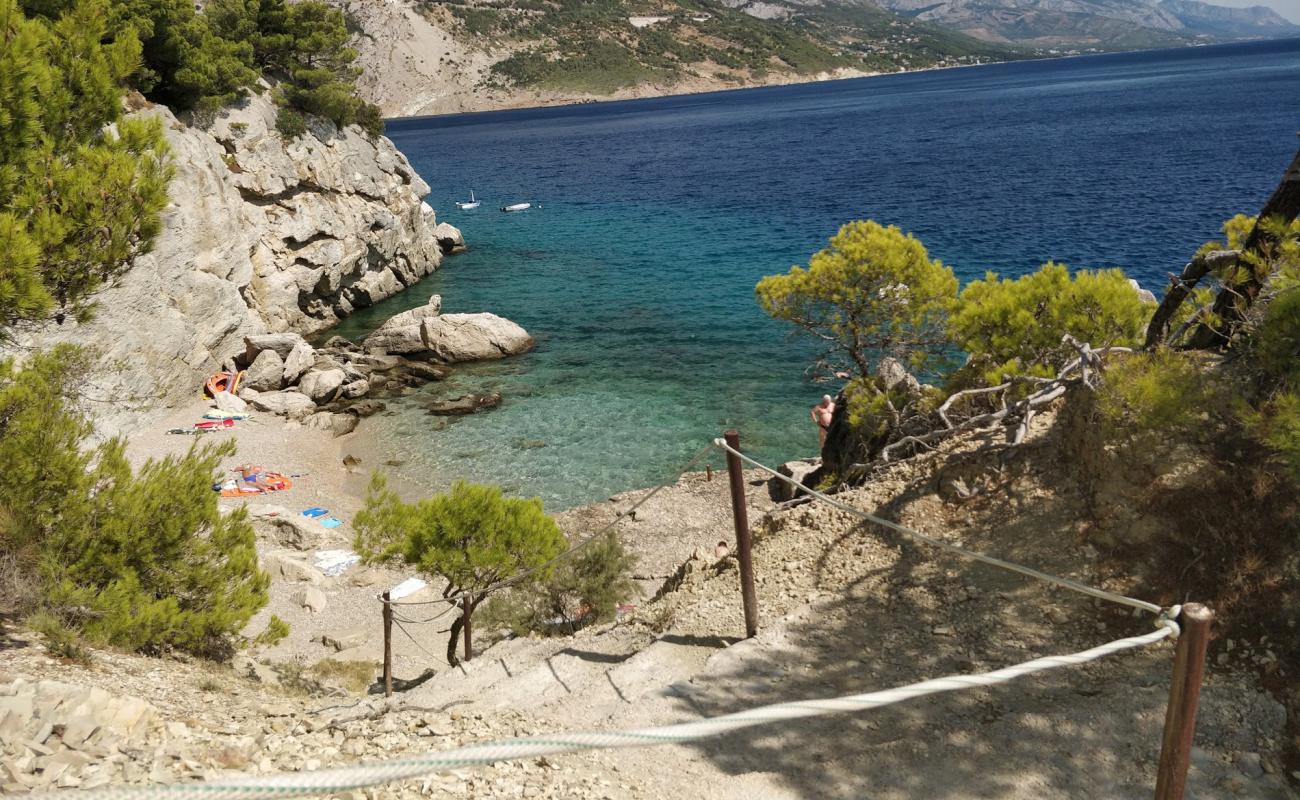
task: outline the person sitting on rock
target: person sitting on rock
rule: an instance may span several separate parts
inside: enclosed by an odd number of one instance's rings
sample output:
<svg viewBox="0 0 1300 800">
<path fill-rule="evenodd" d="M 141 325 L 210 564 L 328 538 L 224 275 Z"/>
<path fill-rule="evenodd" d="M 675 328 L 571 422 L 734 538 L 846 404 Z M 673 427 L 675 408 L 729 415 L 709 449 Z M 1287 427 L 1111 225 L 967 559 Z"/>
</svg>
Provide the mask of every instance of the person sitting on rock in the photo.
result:
<svg viewBox="0 0 1300 800">
<path fill-rule="evenodd" d="M 819 447 L 824 447 L 828 430 L 832 421 L 836 406 L 831 395 L 823 395 L 821 402 L 811 408 L 811 417 L 819 429 Z"/>
</svg>

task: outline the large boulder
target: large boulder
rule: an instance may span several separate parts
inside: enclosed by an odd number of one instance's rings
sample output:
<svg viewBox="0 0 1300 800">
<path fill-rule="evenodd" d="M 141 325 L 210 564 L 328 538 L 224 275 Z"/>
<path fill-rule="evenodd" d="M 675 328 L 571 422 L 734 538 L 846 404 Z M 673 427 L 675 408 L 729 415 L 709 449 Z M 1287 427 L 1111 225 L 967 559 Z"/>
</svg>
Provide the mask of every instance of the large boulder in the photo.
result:
<svg viewBox="0 0 1300 800">
<path fill-rule="evenodd" d="M 437 224 L 434 228 L 433 234 L 442 253 L 447 254 L 456 253 L 465 250 L 465 244 L 461 230 L 445 222 Z"/>
<path fill-rule="evenodd" d="M 214 404 L 218 410 L 230 413 L 243 413 L 247 411 L 247 405 L 246 401 L 235 395 L 228 392 L 217 392 L 214 396 Z"/>
<path fill-rule="evenodd" d="M 280 389 L 282 385 L 284 372 L 284 361 L 275 349 L 265 349 L 260 351 L 244 374 L 242 382 L 247 387 L 257 391 L 275 391 Z"/>
<path fill-rule="evenodd" d="M 802 484 L 808 485 L 807 480 L 817 469 L 821 463 L 820 459 L 803 459 L 784 463 L 777 468 L 777 472 Z M 769 480 L 769 495 L 774 502 L 785 502 L 793 499 L 802 492 L 785 481 L 774 477 Z"/>
<path fill-rule="evenodd" d="M 297 391 L 288 390 L 273 392 L 261 392 L 246 398 L 253 407 L 259 410 L 266 411 L 294 419 L 300 420 L 315 412 L 315 404 L 309 396 Z"/>
<path fill-rule="evenodd" d="M 307 345 L 305 339 L 299 334 L 290 332 L 245 336 L 245 359 L 251 363 L 257 358 L 259 354 L 268 350 L 274 351 L 280 358 L 282 362 L 294 348 L 300 345 Z"/>
<path fill-rule="evenodd" d="M 430 297 L 427 303 L 423 306 L 398 313 L 387 320 L 364 340 L 364 346 L 373 351 L 382 351 L 386 353 L 414 353 L 427 351 L 421 328 L 422 321 L 440 315 L 442 302 L 440 295 L 435 294 Z"/>
<path fill-rule="evenodd" d="M 316 359 L 316 352 L 307 342 L 303 341 L 295 345 L 284 359 L 283 379 L 284 385 L 292 385 L 313 365 Z"/>
<path fill-rule="evenodd" d="M 346 379 L 346 374 L 341 368 L 318 369 L 314 368 L 302 376 L 299 382 L 299 391 L 308 397 L 316 404 L 323 404 L 332 401 Z"/>
<path fill-rule="evenodd" d="M 491 313 L 450 314 L 427 318 L 422 322 L 421 331 L 426 349 L 441 361 L 450 363 L 501 358 L 525 352 L 533 347 L 534 341 L 522 327 L 509 320 Z"/>
<path fill-rule="evenodd" d="M 469 394 L 454 398 L 429 401 L 425 406 L 429 413 L 438 416 L 453 416 L 466 415 L 493 408 L 500 404 L 502 398 L 499 393 L 495 392 L 481 395 Z"/>
</svg>

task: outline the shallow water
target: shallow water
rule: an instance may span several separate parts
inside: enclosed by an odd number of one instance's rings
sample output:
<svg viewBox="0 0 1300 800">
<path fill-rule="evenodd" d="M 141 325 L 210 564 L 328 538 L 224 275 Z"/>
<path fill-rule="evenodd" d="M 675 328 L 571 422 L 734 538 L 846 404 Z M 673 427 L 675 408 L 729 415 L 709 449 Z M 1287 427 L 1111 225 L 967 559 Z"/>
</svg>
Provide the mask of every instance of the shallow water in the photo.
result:
<svg viewBox="0 0 1300 800">
<path fill-rule="evenodd" d="M 1232 213 L 1258 211 L 1294 152 L 1300 123 L 1300 40 L 1009 64 L 827 83 L 604 104 L 391 121 L 387 132 L 433 187 L 428 199 L 442 220 L 461 227 L 471 248 L 420 285 L 347 321 L 337 332 L 358 337 L 392 314 L 442 293 L 445 311 L 493 311 L 523 324 L 540 342 L 536 352 L 510 361 L 457 368 L 454 379 L 428 388 L 441 395 L 496 388 L 507 398 L 497 410 L 447 422 L 402 402 L 366 424 L 381 449 L 398 455 L 405 476 L 437 490 L 457 478 L 500 483 L 513 493 L 542 496 L 552 511 L 657 482 L 723 428 L 737 426 L 747 447 L 770 462 L 813 453 L 817 439 L 807 409 L 828 387 L 805 379 L 814 348 L 764 316 L 753 301 L 754 282 L 805 260 L 846 220 L 869 217 L 910 230 L 966 281 L 990 269 L 1018 275 L 1052 258 L 1078 267 L 1121 266 L 1155 292 Z M 453 207 L 472 187 L 484 205 L 466 213 Z M 528 200 L 543 208 L 502 215 L 499 205 Z"/>
</svg>

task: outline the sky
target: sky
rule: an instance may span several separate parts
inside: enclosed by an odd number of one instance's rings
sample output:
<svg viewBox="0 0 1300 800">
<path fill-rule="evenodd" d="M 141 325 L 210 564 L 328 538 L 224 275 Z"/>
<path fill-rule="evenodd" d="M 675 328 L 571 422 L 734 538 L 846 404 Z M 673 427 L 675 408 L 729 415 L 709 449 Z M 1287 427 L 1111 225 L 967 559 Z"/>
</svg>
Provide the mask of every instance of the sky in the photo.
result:
<svg viewBox="0 0 1300 800">
<path fill-rule="evenodd" d="M 1285 18 L 1294 23 L 1300 24 L 1300 0 L 1207 0 L 1216 5 L 1235 7 L 1246 7 L 1256 5 L 1264 5 L 1271 8 Z"/>
</svg>

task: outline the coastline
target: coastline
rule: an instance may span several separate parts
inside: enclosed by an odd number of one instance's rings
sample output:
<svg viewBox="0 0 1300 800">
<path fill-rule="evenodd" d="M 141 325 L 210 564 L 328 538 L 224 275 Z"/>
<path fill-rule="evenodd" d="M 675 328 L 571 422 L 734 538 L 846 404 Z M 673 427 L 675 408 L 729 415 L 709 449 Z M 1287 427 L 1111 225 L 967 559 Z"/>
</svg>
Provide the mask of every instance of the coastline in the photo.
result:
<svg viewBox="0 0 1300 800">
<path fill-rule="evenodd" d="M 832 73 L 818 73 L 814 75 L 782 75 L 778 78 L 733 86 L 719 81 L 714 85 L 688 89 L 689 80 L 666 87 L 650 84 L 628 87 L 608 95 L 580 95 L 530 90 L 519 92 L 503 102 L 467 107 L 457 101 L 454 108 L 438 109 L 439 103 L 429 103 L 416 113 L 403 113 L 384 117 L 387 122 L 404 121 L 505 111 L 535 110 L 673 97 L 686 97 L 820 83 L 829 83 L 864 78 L 877 78 L 995 66 L 1028 62 L 1054 62 L 1088 58 L 1132 56 L 1151 53 L 1192 51 L 1252 45 L 1300 42 L 1300 37 L 1285 37 L 1273 39 L 1258 39 L 1208 44 L 1189 44 L 1183 46 L 1045 55 L 970 64 L 959 64 L 902 69 L 891 72 L 865 71 L 842 68 Z M 472 89 L 468 94 L 470 98 L 481 99 L 485 93 Z"/>
</svg>

